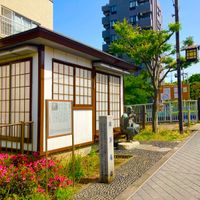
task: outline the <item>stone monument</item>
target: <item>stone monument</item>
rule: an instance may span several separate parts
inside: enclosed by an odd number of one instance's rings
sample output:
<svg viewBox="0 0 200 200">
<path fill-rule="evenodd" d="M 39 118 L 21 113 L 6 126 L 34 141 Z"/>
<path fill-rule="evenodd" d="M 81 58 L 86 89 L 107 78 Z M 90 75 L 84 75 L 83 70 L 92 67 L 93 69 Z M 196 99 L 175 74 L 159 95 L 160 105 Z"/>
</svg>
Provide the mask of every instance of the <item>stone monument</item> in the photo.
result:
<svg viewBox="0 0 200 200">
<path fill-rule="evenodd" d="M 111 116 L 100 116 L 99 119 L 99 132 L 100 130 L 99 137 L 99 143 L 100 161 L 100 182 L 105 183 L 111 183 L 114 177 L 114 151 L 113 132 L 113 117 Z"/>
</svg>

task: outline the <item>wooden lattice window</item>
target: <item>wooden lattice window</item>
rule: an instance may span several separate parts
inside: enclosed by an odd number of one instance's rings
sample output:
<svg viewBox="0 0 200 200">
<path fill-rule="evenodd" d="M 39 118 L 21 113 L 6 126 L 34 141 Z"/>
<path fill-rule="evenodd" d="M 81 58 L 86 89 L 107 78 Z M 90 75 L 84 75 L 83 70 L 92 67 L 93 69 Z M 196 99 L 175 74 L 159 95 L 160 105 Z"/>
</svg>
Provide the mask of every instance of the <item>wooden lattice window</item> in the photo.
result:
<svg viewBox="0 0 200 200">
<path fill-rule="evenodd" d="M 111 76 L 109 78 L 109 88 L 110 86 L 109 93 L 110 98 L 109 96 L 110 110 L 110 115 L 112 115 L 114 120 L 114 127 L 120 127 L 120 79 L 119 77 Z"/>
<path fill-rule="evenodd" d="M 98 131 L 99 127 L 99 116 L 112 115 L 113 117 L 114 123 L 114 127 L 120 127 L 120 78 L 115 76 L 100 73 L 96 73 L 96 128 Z"/>
<path fill-rule="evenodd" d="M 68 65 L 56 62 L 53 62 L 53 99 L 62 100 L 73 100 L 73 96 L 74 80 L 74 69 L 72 66 L 68 66 Z"/>
<path fill-rule="evenodd" d="M 31 111 L 31 68 L 30 61 L 25 61 L 27 62 L 22 62 L 16 63 L 11 65 L 11 114 L 11 123 L 22 121 L 29 122 L 31 117 L 30 115 Z"/>
<path fill-rule="evenodd" d="M 78 68 L 76 68 L 76 101 L 76 105 L 91 105 L 92 103 L 92 72 L 89 70 Z"/>
<path fill-rule="evenodd" d="M 6 65 L 0 66 L 0 123 L 14 123 L 22 121 L 27 122 L 31 121 L 31 62 L 29 61 L 18 61 L 20 62 L 13 63 Z"/>
<path fill-rule="evenodd" d="M 99 127 L 99 116 L 103 116 L 108 115 L 108 76 L 103 74 L 97 73 L 96 76 L 96 128 L 98 131 Z"/>
<path fill-rule="evenodd" d="M 10 103 L 10 65 L 3 65 L 5 66 L 0 66 L 0 124 L 3 123 L 9 123 Z"/>
</svg>

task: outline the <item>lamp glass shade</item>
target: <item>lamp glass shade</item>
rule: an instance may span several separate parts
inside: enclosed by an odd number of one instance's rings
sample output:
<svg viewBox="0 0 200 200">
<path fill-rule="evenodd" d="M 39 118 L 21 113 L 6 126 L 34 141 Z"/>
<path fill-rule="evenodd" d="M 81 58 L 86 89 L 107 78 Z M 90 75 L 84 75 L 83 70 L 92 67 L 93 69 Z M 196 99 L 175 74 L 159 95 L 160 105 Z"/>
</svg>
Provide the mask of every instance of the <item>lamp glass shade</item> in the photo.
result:
<svg viewBox="0 0 200 200">
<path fill-rule="evenodd" d="M 197 48 L 194 48 L 190 49 L 186 49 L 186 60 L 189 61 L 194 61 L 198 59 L 198 52 Z"/>
</svg>

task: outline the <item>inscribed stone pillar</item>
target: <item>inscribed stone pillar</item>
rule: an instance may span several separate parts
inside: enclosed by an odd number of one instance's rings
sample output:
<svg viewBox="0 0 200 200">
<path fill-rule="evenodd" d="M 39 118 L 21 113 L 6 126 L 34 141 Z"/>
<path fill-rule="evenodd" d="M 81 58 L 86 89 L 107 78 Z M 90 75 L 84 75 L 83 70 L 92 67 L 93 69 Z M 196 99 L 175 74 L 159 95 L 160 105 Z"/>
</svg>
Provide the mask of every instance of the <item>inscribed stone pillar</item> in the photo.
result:
<svg viewBox="0 0 200 200">
<path fill-rule="evenodd" d="M 113 117 L 111 116 L 100 116 L 99 119 L 99 131 L 100 131 L 99 135 L 99 139 L 100 165 L 100 181 L 104 183 L 111 183 L 114 177 L 114 151 L 113 132 Z"/>
</svg>

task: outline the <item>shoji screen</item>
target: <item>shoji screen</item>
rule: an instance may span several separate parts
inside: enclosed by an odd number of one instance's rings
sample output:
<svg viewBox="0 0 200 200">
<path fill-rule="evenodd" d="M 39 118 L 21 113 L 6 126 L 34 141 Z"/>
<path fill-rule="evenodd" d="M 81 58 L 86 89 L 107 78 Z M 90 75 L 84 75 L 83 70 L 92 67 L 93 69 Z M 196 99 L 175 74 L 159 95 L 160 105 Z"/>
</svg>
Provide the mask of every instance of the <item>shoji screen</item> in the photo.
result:
<svg viewBox="0 0 200 200">
<path fill-rule="evenodd" d="M 31 62 L 29 61 L 24 61 L 20 62 L 21 61 L 14 63 L 2 66 L 0 66 L 0 123 L 13 123 L 22 121 L 26 122 L 30 121 L 31 117 Z"/>
<path fill-rule="evenodd" d="M 120 78 L 118 77 L 113 76 L 109 76 L 109 88 L 110 86 L 109 93 L 109 97 L 110 111 L 110 115 L 112 115 L 114 120 L 114 127 L 120 127 Z"/>
<path fill-rule="evenodd" d="M 11 123 L 22 121 L 26 122 L 30 121 L 31 105 L 31 68 L 30 61 L 25 61 L 27 62 L 19 62 L 11 65 L 11 114 Z"/>
<path fill-rule="evenodd" d="M 101 73 L 96 73 L 96 129 L 99 130 L 99 116 L 108 115 L 108 75 L 100 74 Z"/>
<path fill-rule="evenodd" d="M 73 96 L 74 80 L 74 68 L 71 66 L 66 65 L 61 63 L 53 62 L 53 99 L 62 100 L 73 100 Z"/>
<path fill-rule="evenodd" d="M 79 68 L 76 68 L 76 101 L 76 105 L 91 105 L 92 103 L 92 74 L 90 70 L 83 69 Z"/>
<path fill-rule="evenodd" d="M 3 65 L 5 66 L 0 66 L 0 124 L 3 123 L 9 123 L 10 104 L 10 65 Z"/>
</svg>

